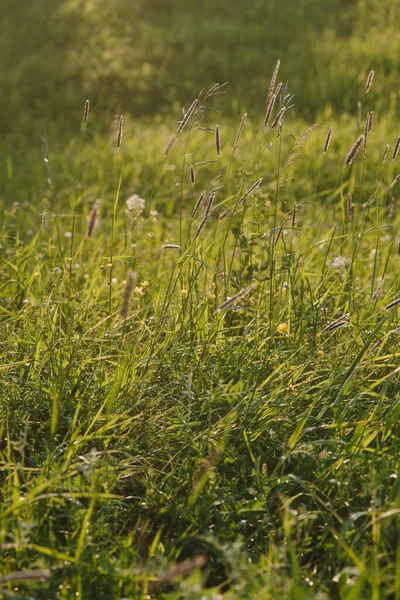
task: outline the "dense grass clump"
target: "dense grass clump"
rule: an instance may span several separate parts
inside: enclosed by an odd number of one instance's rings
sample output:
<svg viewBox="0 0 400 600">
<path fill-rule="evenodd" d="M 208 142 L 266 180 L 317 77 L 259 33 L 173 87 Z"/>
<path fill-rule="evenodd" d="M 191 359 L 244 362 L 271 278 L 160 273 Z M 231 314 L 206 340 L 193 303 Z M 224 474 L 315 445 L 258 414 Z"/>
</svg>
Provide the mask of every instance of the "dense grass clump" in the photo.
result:
<svg viewBox="0 0 400 600">
<path fill-rule="evenodd" d="M 368 70 L 359 90 L 365 124 L 348 115 L 311 126 L 291 119 L 293 101 L 287 85 L 272 85 L 269 118 L 228 120 L 213 112 L 224 89 L 218 85 L 198 95 L 173 132 L 159 123 L 140 125 L 118 115 L 108 139 L 90 132 L 97 112 L 85 105 L 82 132 L 61 149 L 53 137 L 43 141 L 44 165 L 29 161 L 23 174 L 10 160 L 2 164 L 4 215 L 0 241 L 1 440 L 0 445 L 0 594 L 5 598 L 301 598 L 400 598 L 399 543 L 399 384 L 398 158 L 395 151 L 398 133 L 364 92 Z"/>
</svg>

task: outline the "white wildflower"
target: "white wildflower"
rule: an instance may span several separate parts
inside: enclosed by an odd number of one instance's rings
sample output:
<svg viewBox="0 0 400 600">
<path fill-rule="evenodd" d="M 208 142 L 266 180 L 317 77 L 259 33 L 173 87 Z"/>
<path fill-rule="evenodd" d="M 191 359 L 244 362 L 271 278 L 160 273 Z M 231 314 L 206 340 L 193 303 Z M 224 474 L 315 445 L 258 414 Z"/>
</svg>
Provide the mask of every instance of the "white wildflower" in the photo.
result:
<svg viewBox="0 0 400 600">
<path fill-rule="evenodd" d="M 137 218 L 143 214 L 145 207 L 145 200 L 136 194 L 131 195 L 126 201 L 126 209 L 125 211 L 127 215 L 133 218 Z"/>
<path fill-rule="evenodd" d="M 331 265 L 332 269 L 337 270 L 344 270 L 351 261 L 347 258 L 342 256 L 338 256 L 332 261 Z"/>
</svg>

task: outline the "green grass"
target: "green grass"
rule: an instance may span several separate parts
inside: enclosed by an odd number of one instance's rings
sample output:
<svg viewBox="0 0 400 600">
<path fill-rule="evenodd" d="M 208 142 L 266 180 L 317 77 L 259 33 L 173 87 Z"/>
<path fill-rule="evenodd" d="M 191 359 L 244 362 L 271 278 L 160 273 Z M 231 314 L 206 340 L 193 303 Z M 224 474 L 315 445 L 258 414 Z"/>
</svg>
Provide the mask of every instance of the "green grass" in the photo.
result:
<svg viewBox="0 0 400 600">
<path fill-rule="evenodd" d="M 235 156 L 231 153 L 239 122 L 207 110 L 200 130 L 193 115 L 166 158 L 163 154 L 174 130 L 172 119 L 141 124 L 126 118 L 121 150 L 115 150 L 116 131 L 106 136 L 91 132 L 95 111 L 90 112 L 88 127 L 63 146 L 56 138 L 48 137 L 48 167 L 33 151 L 23 168 L 6 155 L 1 158 L 3 219 L 0 242 L 1 441 L 0 446 L 0 593 L 2 598 L 164 598 L 168 599 L 319 598 L 400 598 L 399 543 L 399 393 L 398 306 L 386 307 L 399 297 L 399 219 L 396 186 L 388 190 L 398 171 L 391 158 L 397 133 L 392 118 L 377 112 L 364 161 L 362 149 L 351 167 L 343 168 L 347 152 L 363 128 L 352 116 L 330 117 L 301 139 L 308 126 L 287 113 L 280 133 L 262 125 L 264 116 L 247 120 Z M 196 237 L 207 207 L 204 200 L 193 218 L 191 213 L 201 192 L 219 188 L 205 224 Z M 146 200 L 145 214 L 127 214 L 126 199 L 135 192 Z M 87 237 L 88 217 L 97 199 L 101 215 L 93 236 Z M 126 317 L 120 315 L 128 281 L 135 281 Z M 213 143 L 216 122 L 221 128 L 221 153 L 218 157 Z M 327 155 L 322 154 L 327 129 L 333 125 L 333 138 Z M 365 77 L 358 92 L 366 107 L 375 108 L 368 96 L 362 97 Z M 232 303 L 223 303 L 251 285 L 255 286 Z M 385 142 L 391 143 L 386 163 L 380 162 Z M 252 194 L 245 194 L 261 176 L 263 181 Z M 196 183 L 190 182 L 189 166 L 195 165 Z M 327 326 L 348 313 L 336 329 Z"/>
<path fill-rule="evenodd" d="M 5 102 L 0 113 L 1 140 L 0 150 L 19 144 L 36 147 L 43 132 L 65 139 L 73 133 L 78 114 L 87 97 L 98 112 L 90 127 L 104 130 L 115 112 L 131 113 L 134 117 L 162 114 L 169 115 L 173 106 L 177 112 L 189 104 L 198 90 L 209 87 L 212 83 L 229 81 L 231 91 L 224 102 L 224 112 L 238 116 L 246 110 L 255 118 L 263 110 L 266 94 L 266 82 L 278 58 L 282 59 L 281 78 L 289 81 L 296 94 L 295 112 L 310 121 L 328 106 L 337 114 L 353 111 L 365 80 L 365 72 L 372 68 L 381 74 L 370 93 L 375 106 L 399 116 L 399 98 L 400 4 L 394 0 L 251 0 L 244 4 L 242 0 L 219 1 L 207 0 L 125 0 L 81 2 L 74 0 L 18 0 L 2 0 L 4 17 L 0 24 L 0 85 Z"/>
</svg>

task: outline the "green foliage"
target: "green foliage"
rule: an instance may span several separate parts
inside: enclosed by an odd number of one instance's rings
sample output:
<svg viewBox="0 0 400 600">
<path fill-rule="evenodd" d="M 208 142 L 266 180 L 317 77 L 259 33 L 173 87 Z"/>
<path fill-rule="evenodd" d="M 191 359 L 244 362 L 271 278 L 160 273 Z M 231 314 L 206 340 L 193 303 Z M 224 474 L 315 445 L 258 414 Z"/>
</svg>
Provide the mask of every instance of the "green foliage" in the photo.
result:
<svg viewBox="0 0 400 600">
<path fill-rule="evenodd" d="M 400 6 L 391 0 L 360 0 L 350 3 L 346 0 L 254 0 L 244 3 L 240 0 L 227 2 L 175 0 L 171 2 L 164 0 L 126 0 L 82 2 L 78 0 L 42 0 L 38 2 L 4 0 L 0 34 L 0 84 L 4 100 L 0 117 L 1 130 L 16 142 L 19 136 L 55 132 L 62 135 L 74 133 L 84 102 L 88 97 L 97 113 L 95 126 L 104 131 L 115 111 L 138 116 L 169 112 L 173 103 L 188 105 L 200 90 L 216 82 L 229 81 L 232 92 L 225 102 L 225 109 L 237 114 L 239 106 L 255 113 L 263 109 L 271 73 L 278 57 L 282 60 L 282 76 L 296 92 L 296 111 L 311 120 L 328 104 L 338 111 L 354 112 L 366 74 L 373 67 L 377 73 L 377 81 L 371 93 L 376 105 L 398 113 L 398 91 L 400 36 L 397 25 L 400 20 Z"/>
<path fill-rule="evenodd" d="M 5 598 L 147 598 L 320 598 L 396 597 L 399 593 L 398 548 L 399 393 L 398 346 L 398 292 L 398 216 L 396 193 L 392 121 L 385 117 L 370 133 L 365 161 L 362 148 L 351 168 L 342 164 L 361 127 L 347 117 L 331 121 L 334 135 L 327 155 L 322 154 L 328 125 L 310 129 L 287 113 L 280 132 L 247 120 L 235 156 L 231 155 L 238 123 L 218 116 L 222 151 L 218 158 L 214 144 L 216 115 L 204 106 L 220 107 L 212 95 L 197 107 L 167 155 L 163 155 L 172 134 L 161 121 L 141 125 L 126 118 L 121 150 L 116 150 L 116 130 L 107 138 L 92 131 L 92 112 L 86 129 L 65 144 L 49 135 L 44 157 L 29 155 L 23 169 L 11 159 L 3 161 L 3 222 L 0 240 L 0 425 L 0 593 Z M 207 214 L 207 197 L 192 214 L 200 194 L 218 188 Z M 392 142 L 388 160 L 380 162 L 385 141 Z M 196 172 L 195 184 L 190 179 L 190 165 Z"/>
<path fill-rule="evenodd" d="M 398 160 L 392 158 L 398 132 L 399 4 L 388 0 L 270 0 L 232 1 L 134 0 L 42 0 L 35 2 L 3 0 L 4 16 L 0 23 L 0 85 L 2 90 L 0 176 L 0 599 L 44 600 L 50 598 L 204 600 L 400 598 L 399 541 L 399 262 Z M 282 61 L 279 79 L 285 82 L 270 123 L 294 92 L 294 103 L 276 128 L 263 125 L 269 81 L 278 56 Z M 365 111 L 374 109 L 374 125 L 351 167 L 344 167 L 345 156 L 364 128 Z M 175 124 L 202 88 L 228 80 L 230 85 L 202 95 L 177 137 Z M 232 152 L 241 114 L 249 112 L 236 152 Z M 119 114 L 124 113 L 122 147 L 116 148 Z M 365 79 L 372 68 L 376 73 L 370 92 L 365 96 Z M 87 127 L 81 124 L 86 97 L 91 105 Z M 328 153 L 322 152 L 328 127 L 334 130 Z M 221 131 L 221 153 L 215 151 L 215 126 Z M 362 122 L 355 121 L 357 100 L 362 101 Z M 385 163 L 380 160 L 386 143 L 390 149 Z"/>
</svg>

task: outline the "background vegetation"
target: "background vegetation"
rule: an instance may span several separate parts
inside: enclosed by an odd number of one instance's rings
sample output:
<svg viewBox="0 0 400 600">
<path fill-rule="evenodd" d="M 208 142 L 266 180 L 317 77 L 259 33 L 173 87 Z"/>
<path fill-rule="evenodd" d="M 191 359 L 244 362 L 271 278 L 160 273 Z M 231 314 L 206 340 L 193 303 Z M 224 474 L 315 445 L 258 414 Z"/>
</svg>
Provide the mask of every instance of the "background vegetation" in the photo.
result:
<svg viewBox="0 0 400 600">
<path fill-rule="evenodd" d="M 13 3 L 3 0 L 4 16 L 0 23 L 0 83 L 2 92 L 0 182 L 0 598 L 71 598 L 260 599 L 400 598 L 399 490 L 399 253 L 398 168 L 400 7 L 393 1 L 200 1 L 47 1 Z M 278 79 L 284 84 L 268 126 L 263 126 L 270 79 L 278 57 L 282 62 Z M 167 155 L 165 149 L 193 100 L 218 81 L 231 83 L 198 103 Z M 345 157 L 364 128 L 368 111 L 374 111 L 373 125 L 352 166 L 344 166 Z M 124 114 L 123 141 L 117 149 L 119 114 Z M 247 115 L 237 148 L 233 151 L 241 116 Z M 295 104 L 271 127 L 280 107 L 290 105 Z M 369 93 L 364 90 L 370 69 L 376 73 Z M 87 124 L 82 124 L 85 99 L 91 106 Z M 323 152 L 329 126 L 333 128 L 330 148 Z"/>
<path fill-rule="evenodd" d="M 190 103 L 199 90 L 214 83 L 229 81 L 230 92 L 223 107 L 236 114 L 244 109 L 256 112 L 264 108 L 267 82 L 278 57 L 282 60 L 281 76 L 296 92 L 296 111 L 311 120 L 329 104 L 337 113 L 354 111 L 365 72 L 374 67 L 380 74 L 379 86 L 371 92 L 375 101 L 386 110 L 397 101 L 398 93 L 400 38 L 399 28 L 400 8 L 394 0 L 267 0 L 216 2 L 209 0 L 117 0 L 113 1 L 43 0 L 36 2 L 3 0 L 3 17 L 0 26 L 0 85 L 3 99 L 0 124 L 2 133 L 18 135 L 47 132 L 56 127 L 57 132 L 73 133 L 84 101 L 89 97 L 96 112 L 94 127 L 107 125 L 116 110 L 138 116 L 171 113 L 172 108 Z"/>
</svg>

